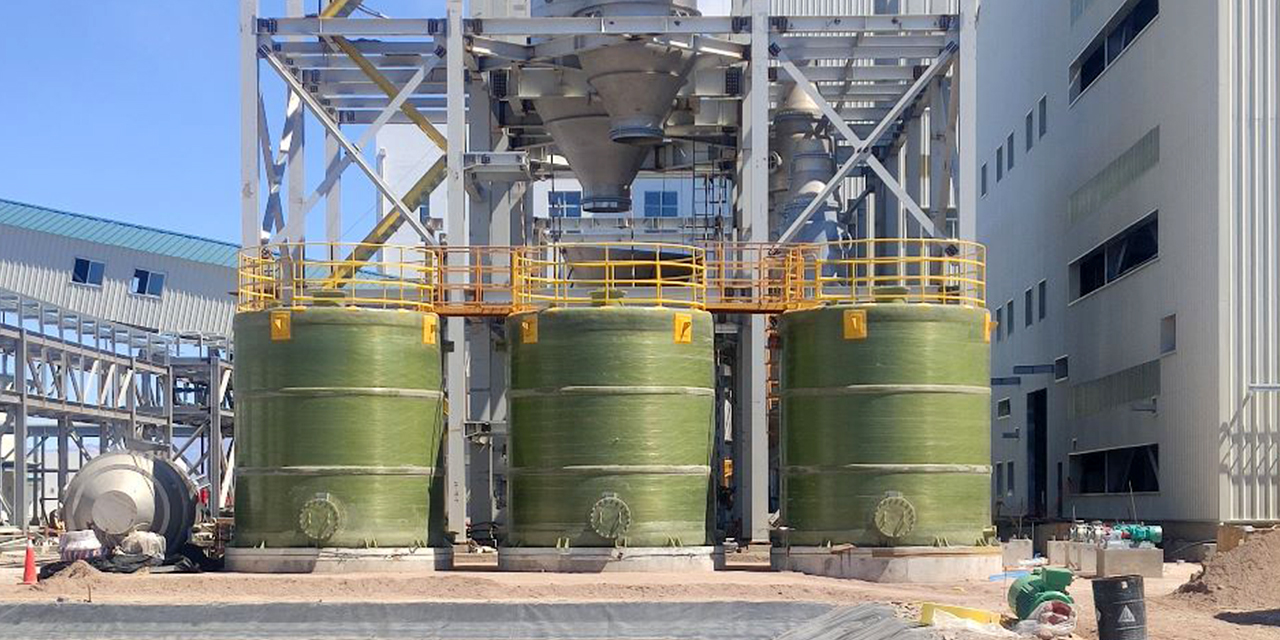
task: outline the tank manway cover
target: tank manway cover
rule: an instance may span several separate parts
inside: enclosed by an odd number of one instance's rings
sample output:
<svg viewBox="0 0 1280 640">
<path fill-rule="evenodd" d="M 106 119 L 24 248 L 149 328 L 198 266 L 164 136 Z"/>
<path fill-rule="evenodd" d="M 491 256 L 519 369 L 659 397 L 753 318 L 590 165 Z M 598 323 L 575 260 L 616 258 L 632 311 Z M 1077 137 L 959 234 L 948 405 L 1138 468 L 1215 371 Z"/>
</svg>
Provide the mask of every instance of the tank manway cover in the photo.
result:
<svg viewBox="0 0 1280 640">
<path fill-rule="evenodd" d="M 315 541 L 325 541 L 334 535 L 340 527 L 340 516 L 337 506 L 328 495 L 319 495 L 304 503 L 299 512 L 299 527 L 304 534 Z"/>
<path fill-rule="evenodd" d="M 909 534 L 916 527 L 917 517 L 915 508 L 906 498 L 899 496 L 889 496 L 882 499 L 875 509 L 873 517 L 875 527 L 880 533 L 889 538 L 900 538 Z"/>
<path fill-rule="evenodd" d="M 631 524 L 631 512 L 629 506 L 620 498 L 612 494 L 608 494 L 598 500 L 593 506 L 591 511 L 590 522 L 592 530 L 603 538 L 610 539 L 615 539 L 624 535 Z"/>
</svg>

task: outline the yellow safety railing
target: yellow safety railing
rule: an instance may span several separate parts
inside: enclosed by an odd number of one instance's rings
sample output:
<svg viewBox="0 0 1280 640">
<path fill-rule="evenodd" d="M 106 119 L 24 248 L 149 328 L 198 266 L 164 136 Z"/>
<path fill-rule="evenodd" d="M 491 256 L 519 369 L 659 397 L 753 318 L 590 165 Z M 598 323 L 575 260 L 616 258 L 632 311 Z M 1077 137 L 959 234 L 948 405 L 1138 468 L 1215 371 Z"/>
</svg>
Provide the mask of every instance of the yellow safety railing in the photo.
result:
<svg viewBox="0 0 1280 640">
<path fill-rule="evenodd" d="M 344 306 L 421 311 L 432 311 L 438 298 L 439 254 L 428 247 L 359 243 L 308 242 L 271 244 L 242 250 L 239 257 L 238 311 L 253 311 L 280 308 L 301 308 L 317 306 Z"/>
<path fill-rule="evenodd" d="M 799 284 L 792 292 L 792 302 L 798 307 L 813 304 L 849 302 L 866 303 L 890 300 L 981 307 L 986 307 L 986 251 L 983 245 L 967 241 L 947 239 L 902 238 L 898 239 L 872 239 L 801 245 L 793 249 L 797 263 Z"/>
<path fill-rule="evenodd" d="M 516 255 L 514 297 L 517 309 L 568 306 L 625 305 L 706 308 L 707 285 L 706 249 L 679 244 L 613 242 L 609 243 L 568 243 L 525 248 Z"/>
<path fill-rule="evenodd" d="M 514 289 L 514 271 L 518 254 L 529 249 L 519 247 L 497 246 L 443 246 L 432 249 L 438 254 L 439 278 L 435 308 L 438 313 L 451 316 L 496 317 L 507 316 L 515 310 Z"/>
<path fill-rule="evenodd" d="M 799 257 L 789 245 L 720 242 L 705 245 L 707 256 L 708 310 L 727 313 L 779 313 L 794 307 L 794 299 L 799 281 Z"/>
</svg>

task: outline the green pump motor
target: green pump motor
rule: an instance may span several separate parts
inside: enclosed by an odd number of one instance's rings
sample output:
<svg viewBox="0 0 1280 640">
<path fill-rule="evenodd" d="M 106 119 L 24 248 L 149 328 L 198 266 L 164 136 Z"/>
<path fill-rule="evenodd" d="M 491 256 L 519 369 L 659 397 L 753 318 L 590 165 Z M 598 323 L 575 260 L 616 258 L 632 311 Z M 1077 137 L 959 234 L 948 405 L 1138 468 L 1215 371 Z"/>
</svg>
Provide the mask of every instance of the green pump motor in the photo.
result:
<svg viewBox="0 0 1280 640">
<path fill-rule="evenodd" d="M 1009 589 L 1008 596 L 1008 603 L 1020 620 L 1028 618 L 1041 604 L 1051 601 L 1059 601 L 1073 605 L 1074 601 L 1065 591 L 1074 579 L 1073 573 L 1068 569 L 1042 567 L 1034 570 L 1028 575 L 1018 578 Z"/>
</svg>

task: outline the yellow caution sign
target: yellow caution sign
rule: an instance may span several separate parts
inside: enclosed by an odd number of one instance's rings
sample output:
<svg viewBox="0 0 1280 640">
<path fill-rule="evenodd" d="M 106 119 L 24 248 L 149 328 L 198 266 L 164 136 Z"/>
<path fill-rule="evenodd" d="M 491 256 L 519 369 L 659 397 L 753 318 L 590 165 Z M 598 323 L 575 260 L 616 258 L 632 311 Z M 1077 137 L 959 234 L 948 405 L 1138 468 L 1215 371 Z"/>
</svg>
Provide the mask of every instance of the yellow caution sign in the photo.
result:
<svg viewBox="0 0 1280 640">
<path fill-rule="evenodd" d="M 521 319 L 520 325 L 521 329 L 521 339 L 523 344 L 536 344 L 538 341 L 538 318 L 536 314 L 531 314 Z"/>
<path fill-rule="evenodd" d="M 689 344 L 692 342 L 693 320 L 692 314 L 684 313 L 675 313 L 674 318 L 673 337 L 676 344 Z"/>
<path fill-rule="evenodd" d="M 867 337 L 868 329 L 866 311 L 865 309 L 856 309 L 843 311 L 843 336 L 845 340 L 861 340 Z"/>
<path fill-rule="evenodd" d="M 438 316 L 434 314 L 429 313 L 423 315 L 422 336 L 422 340 L 423 344 L 433 345 L 437 344 L 438 328 Z"/>
<path fill-rule="evenodd" d="M 983 333 L 984 342 L 989 344 L 993 335 L 997 328 L 999 323 L 992 321 L 989 309 L 985 314 Z"/>
<path fill-rule="evenodd" d="M 270 311 L 270 336 L 272 341 L 286 341 L 291 340 L 291 312 L 287 310 Z"/>
</svg>

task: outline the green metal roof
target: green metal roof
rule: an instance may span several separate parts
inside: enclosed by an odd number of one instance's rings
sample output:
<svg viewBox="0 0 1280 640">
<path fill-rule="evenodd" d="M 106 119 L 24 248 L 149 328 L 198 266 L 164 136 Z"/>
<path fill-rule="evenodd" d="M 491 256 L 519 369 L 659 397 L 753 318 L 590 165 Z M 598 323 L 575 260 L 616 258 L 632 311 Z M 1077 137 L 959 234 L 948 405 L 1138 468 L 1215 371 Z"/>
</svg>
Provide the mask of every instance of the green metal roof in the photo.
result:
<svg viewBox="0 0 1280 640">
<path fill-rule="evenodd" d="M 127 223 L 88 216 L 4 199 L 0 199 L 0 224 L 66 237 L 219 266 L 236 268 L 236 258 L 239 247 L 235 244 Z"/>
</svg>

